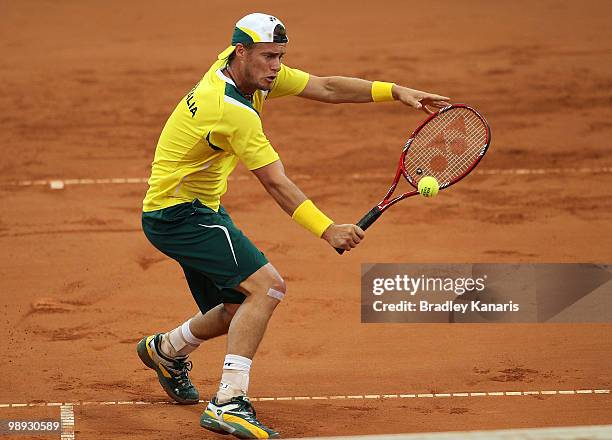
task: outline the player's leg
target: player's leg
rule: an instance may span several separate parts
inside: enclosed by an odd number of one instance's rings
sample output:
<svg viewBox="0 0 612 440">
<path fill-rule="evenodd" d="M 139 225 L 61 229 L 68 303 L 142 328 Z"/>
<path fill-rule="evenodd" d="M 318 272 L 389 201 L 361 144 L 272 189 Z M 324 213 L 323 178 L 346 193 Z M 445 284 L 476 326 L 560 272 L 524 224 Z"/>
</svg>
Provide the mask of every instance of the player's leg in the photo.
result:
<svg viewBox="0 0 612 440">
<path fill-rule="evenodd" d="M 267 327 L 270 317 L 286 290 L 285 283 L 273 266 L 269 262 L 240 284 L 240 289 L 246 293 L 247 297 L 237 311 L 231 322 L 228 333 L 227 355 L 220 387 L 217 396 L 218 400 L 223 403 L 236 396 L 247 395 L 250 365 Z"/>
<path fill-rule="evenodd" d="M 250 371 L 252 360 L 261 341 L 273 312 L 285 294 L 286 288 L 283 280 L 273 266 L 269 262 L 254 273 L 240 284 L 239 289 L 245 293 L 247 297 L 237 311 L 231 322 L 228 334 L 228 350 L 225 358 L 221 382 L 216 396 L 212 399 L 200 420 L 202 426 L 211 430 L 229 432 L 241 438 L 275 438 L 279 434 L 267 427 L 257 420 L 254 409 L 247 397 Z"/>
<path fill-rule="evenodd" d="M 234 314 L 246 295 L 231 289 L 222 292 L 209 277 L 199 271 L 187 266 L 183 265 L 183 270 L 191 292 L 200 310 L 197 314 L 181 325 L 163 335 L 161 343 L 161 348 L 164 353 L 171 357 L 188 355 L 197 349 L 203 341 L 227 334 L 230 323 Z M 232 305 L 229 301 L 237 303 Z"/>
<path fill-rule="evenodd" d="M 204 341 L 227 334 L 232 318 L 241 304 L 236 304 L 224 303 L 216 306 L 204 314 L 200 312 L 190 319 L 190 330 L 194 336 Z"/>
<path fill-rule="evenodd" d="M 272 264 L 268 263 L 240 284 L 239 289 L 244 291 L 247 297 L 237 311 L 230 325 L 228 335 L 228 352 L 249 358 L 253 358 L 266 330 L 268 322 L 273 312 L 285 294 L 286 288 L 284 281 Z"/>
<path fill-rule="evenodd" d="M 164 334 L 161 340 L 161 351 L 169 357 L 183 356 L 188 355 L 199 347 L 204 341 L 218 337 L 227 334 L 232 318 L 241 304 L 234 304 L 226 303 L 224 304 L 219 304 L 205 313 L 199 312 L 180 326 Z"/>
<path fill-rule="evenodd" d="M 244 294 L 233 290 L 223 293 L 208 277 L 196 270 L 183 266 L 184 272 L 192 294 L 200 310 L 198 314 L 172 330 L 165 333 L 152 335 L 144 338 L 138 345 L 137 351 L 144 364 L 156 371 L 161 386 L 172 399 L 182 404 L 194 404 L 199 402 L 199 393 L 188 375 L 192 365 L 188 357 L 204 341 L 227 333 L 232 316 L 239 304 L 222 304 L 223 298 L 238 303 L 244 300 Z"/>
<path fill-rule="evenodd" d="M 138 352 L 144 363 L 158 373 L 160 383 L 169 396 L 179 403 L 188 404 L 196 404 L 199 400 L 199 394 L 190 379 L 188 373 L 190 367 L 185 369 L 188 357 L 202 342 L 227 333 L 232 317 L 240 304 L 219 304 L 204 314 L 200 312 L 180 326 L 167 333 L 153 335 L 145 338 L 139 343 Z"/>
</svg>

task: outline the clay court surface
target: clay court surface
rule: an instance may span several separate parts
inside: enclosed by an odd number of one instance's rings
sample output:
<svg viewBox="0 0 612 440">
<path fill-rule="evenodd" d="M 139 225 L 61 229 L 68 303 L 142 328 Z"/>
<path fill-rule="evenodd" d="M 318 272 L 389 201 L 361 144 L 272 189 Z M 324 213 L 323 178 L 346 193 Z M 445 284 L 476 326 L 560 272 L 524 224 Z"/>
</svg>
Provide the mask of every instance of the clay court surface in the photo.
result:
<svg viewBox="0 0 612 440">
<path fill-rule="evenodd" d="M 146 184 L 124 180 L 148 178 L 157 137 L 172 109 L 226 46 L 236 19 L 255 10 L 277 14 L 287 25 L 291 41 L 285 63 L 318 75 L 338 74 L 391 81 L 442 94 L 480 109 L 492 125 L 493 145 L 476 173 L 434 200 L 412 199 L 385 214 L 358 249 L 341 257 L 290 220 L 242 166 L 237 169 L 223 202 L 235 221 L 266 254 L 288 281 L 289 295 L 275 314 L 255 360 L 250 392 L 253 397 L 328 397 L 323 400 L 266 400 L 255 403 L 261 419 L 287 437 L 612 424 L 612 395 L 603 393 L 365 398 L 374 395 L 565 390 L 609 390 L 612 386 L 612 328 L 609 324 L 421 325 L 360 323 L 360 265 L 365 262 L 601 262 L 612 262 L 612 186 L 610 139 L 612 135 L 612 4 L 606 1 L 557 1 L 315 2 L 0 1 L 0 161 L 1 331 L 2 337 L 0 418 L 59 418 L 58 407 L 13 407 L 12 403 L 91 402 L 74 406 L 76 438 L 193 439 L 216 437 L 197 425 L 204 404 L 188 407 L 169 404 L 154 376 L 137 358 L 134 345 L 144 335 L 171 329 L 196 311 L 179 266 L 152 248 L 140 230 L 140 210 Z M 354 222 L 379 199 L 391 179 L 402 144 L 424 115 L 395 103 L 335 106 L 289 98 L 268 102 L 263 118 L 267 134 L 283 159 L 287 172 L 322 209 L 339 222 Z M 216 391 L 226 342 L 223 338 L 206 343 L 193 357 L 192 377 L 204 400 Z M 123 183 L 75 183 L 54 191 L 47 184 L 19 185 L 22 181 L 124 178 Z"/>
</svg>

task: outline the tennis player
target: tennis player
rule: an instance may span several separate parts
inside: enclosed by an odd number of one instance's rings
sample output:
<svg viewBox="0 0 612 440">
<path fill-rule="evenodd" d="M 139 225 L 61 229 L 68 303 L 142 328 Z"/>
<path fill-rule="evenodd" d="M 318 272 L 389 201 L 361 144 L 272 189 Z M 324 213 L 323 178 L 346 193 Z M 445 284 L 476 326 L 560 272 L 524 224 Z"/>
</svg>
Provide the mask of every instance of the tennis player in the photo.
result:
<svg viewBox="0 0 612 440">
<path fill-rule="evenodd" d="M 147 193 L 143 203 L 142 223 L 144 232 L 154 246 L 180 264 L 200 312 L 173 330 L 144 337 L 137 346 L 138 355 L 144 364 L 156 372 L 161 385 L 171 398 L 182 404 L 199 403 L 199 394 L 189 378 L 191 364 L 187 357 L 206 340 L 228 334 L 227 349 L 219 387 L 199 420 L 202 427 L 221 433 L 231 433 L 240 438 L 274 438 L 279 434 L 259 421 L 247 396 L 251 364 L 272 313 L 286 295 L 285 281 L 263 254 L 234 223 L 220 203 L 221 196 L 226 192 L 228 177 L 240 161 L 254 174 L 274 200 L 298 224 L 325 241 L 333 248 L 352 249 L 364 238 L 364 232 L 354 224 L 337 224 L 321 211 L 286 175 L 279 156 L 264 134 L 260 116 L 265 100 L 288 96 L 296 96 L 329 103 L 349 103 L 397 101 L 427 112 L 447 104 L 448 98 L 403 87 L 390 83 L 343 77 L 318 77 L 282 64 L 287 47 L 288 38 L 284 24 L 274 16 L 254 12 L 240 19 L 234 29 L 231 46 L 224 50 L 201 80 L 178 104 L 162 130 L 157 146 Z"/>
</svg>

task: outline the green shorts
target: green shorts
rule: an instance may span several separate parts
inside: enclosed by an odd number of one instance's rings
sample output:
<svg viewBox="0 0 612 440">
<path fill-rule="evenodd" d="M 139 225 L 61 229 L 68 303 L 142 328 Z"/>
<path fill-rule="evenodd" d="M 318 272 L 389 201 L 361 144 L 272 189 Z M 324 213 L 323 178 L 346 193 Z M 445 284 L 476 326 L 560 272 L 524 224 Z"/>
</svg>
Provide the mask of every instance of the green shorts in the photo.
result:
<svg viewBox="0 0 612 440">
<path fill-rule="evenodd" d="M 241 304 L 246 296 L 234 288 L 268 262 L 264 255 L 235 225 L 222 206 L 217 212 L 205 206 L 198 199 L 194 201 L 151 212 L 142 212 L 142 225 L 144 233 L 152 244 L 163 253 L 177 261 L 182 267 L 192 294 L 200 310 L 204 313 L 221 303 Z"/>
</svg>

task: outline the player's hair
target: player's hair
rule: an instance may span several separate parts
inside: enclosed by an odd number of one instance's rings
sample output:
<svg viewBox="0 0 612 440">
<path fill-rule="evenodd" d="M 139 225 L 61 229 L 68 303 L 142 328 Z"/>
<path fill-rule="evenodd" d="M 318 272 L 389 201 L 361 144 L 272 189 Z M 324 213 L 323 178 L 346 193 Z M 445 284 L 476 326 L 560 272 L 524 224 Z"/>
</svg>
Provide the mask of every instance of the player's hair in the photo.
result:
<svg viewBox="0 0 612 440">
<path fill-rule="evenodd" d="M 248 51 L 254 47 L 255 43 L 237 43 L 240 44 Z M 235 50 L 228 56 L 227 60 L 227 64 L 230 64 L 233 60 L 235 57 Z"/>
</svg>

